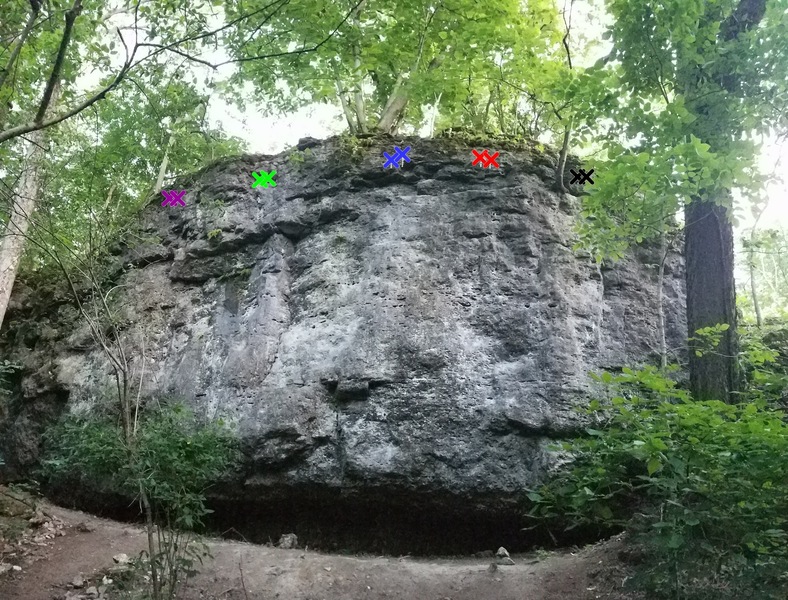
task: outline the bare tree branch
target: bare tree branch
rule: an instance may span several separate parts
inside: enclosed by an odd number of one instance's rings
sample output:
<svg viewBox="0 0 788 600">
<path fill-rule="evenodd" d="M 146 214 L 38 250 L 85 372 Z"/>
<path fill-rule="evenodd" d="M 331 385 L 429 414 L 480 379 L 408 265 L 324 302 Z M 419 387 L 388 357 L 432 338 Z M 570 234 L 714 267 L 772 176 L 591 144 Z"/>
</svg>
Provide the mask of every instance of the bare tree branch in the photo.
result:
<svg viewBox="0 0 788 600">
<path fill-rule="evenodd" d="M 102 90 L 64 113 L 46 121 L 34 122 L 16 126 L 0 132 L 0 144 L 30 132 L 51 127 L 80 113 L 97 102 L 103 99 L 123 81 L 128 72 L 143 62 L 188 41 L 193 41 L 214 35 L 245 19 L 261 12 L 276 3 L 272 3 L 261 9 L 244 15 L 217 29 L 194 36 L 189 36 L 167 45 L 159 45 L 148 43 L 140 43 L 135 40 L 134 48 L 114 80 Z M 217 68 L 226 64 L 245 62 L 289 55 L 294 55 L 315 52 L 328 42 L 347 21 L 353 12 L 365 0 L 359 0 L 336 27 L 320 42 L 309 48 L 303 48 L 295 50 L 230 60 L 213 65 L 193 57 L 181 51 L 177 52 L 190 60 L 195 60 L 213 68 Z M 134 63 L 133 59 L 138 49 L 144 46 L 150 46 L 158 49 Z M 139 2 L 135 8 L 135 37 L 138 30 L 138 14 Z M 75 0 L 75 6 L 81 5 L 81 0 Z M 121 34 L 121 40 L 125 46 Z"/>
<path fill-rule="evenodd" d="M 556 176 L 556 184 L 559 190 L 565 193 L 571 193 L 564 183 L 564 174 L 573 125 L 574 117 L 571 117 L 565 125 L 563 141 L 555 174 Z M 571 72 L 572 64 L 571 54 L 568 42 L 571 30 L 572 14 L 574 0 L 570 0 L 569 15 L 568 22 L 564 10 L 563 19 L 566 27 L 566 31 L 562 42 L 566 52 L 568 65 Z"/>
<path fill-rule="evenodd" d="M 4 142 L 24 134 L 53 126 L 76 115 L 97 102 L 105 98 L 107 94 L 119 85 L 132 65 L 124 65 L 114 81 L 98 93 L 66 112 L 51 119 L 37 123 L 35 122 L 17 126 L 4 131 L 0 132 L 0 143 Z"/>
</svg>

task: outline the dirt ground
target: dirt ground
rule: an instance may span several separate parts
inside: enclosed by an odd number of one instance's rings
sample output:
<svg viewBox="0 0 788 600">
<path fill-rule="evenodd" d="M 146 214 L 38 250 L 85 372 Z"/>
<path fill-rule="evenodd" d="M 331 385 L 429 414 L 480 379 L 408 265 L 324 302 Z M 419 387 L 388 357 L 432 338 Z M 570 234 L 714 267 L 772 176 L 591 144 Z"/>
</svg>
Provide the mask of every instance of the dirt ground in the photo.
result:
<svg viewBox="0 0 788 600">
<path fill-rule="evenodd" d="M 305 549 L 289 550 L 210 538 L 207 543 L 214 558 L 207 561 L 197 576 L 189 582 L 182 600 L 570 600 L 621 600 L 635 598 L 620 591 L 626 569 L 616 561 L 623 540 L 613 539 L 573 552 L 512 556 L 515 564 L 490 569 L 491 558 L 432 558 L 344 556 L 320 553 Z M 121 552 L 133 557 L 146 547 L 143 529 L 136 526 L 102 519 L 88 514 L 45 504 L 43 508 L 50 522 L 38 525 L 39 533 L 11 552 L 6 551 L 0 562 L 17 566 L 0 575 L 0 600 L 49 600 L 70 597 L 99 582 L 98 572 L 113 566 L 113 557 Z M 74 590 L 74 579 L 81 576 L 86 581 L 82 587 Z M 112 600 L 111 587 L 102 597 Z"/>
</svg>

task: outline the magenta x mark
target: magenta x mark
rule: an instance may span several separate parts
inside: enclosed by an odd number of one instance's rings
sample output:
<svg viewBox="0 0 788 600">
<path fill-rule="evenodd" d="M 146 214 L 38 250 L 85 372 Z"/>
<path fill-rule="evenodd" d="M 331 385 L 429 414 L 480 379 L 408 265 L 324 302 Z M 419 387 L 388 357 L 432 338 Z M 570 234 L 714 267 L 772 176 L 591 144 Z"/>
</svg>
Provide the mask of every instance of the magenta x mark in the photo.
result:
<svg viewBox="0 0 788 600">
<path fill-rule="evenodd" d="M 178 205 L 185 206 L 185 203 L 182 199 L 186 192 L 186 189 L 179 192 L 174 190 L 168 191 L 161 190 L 161 192 L 165 199 L 161 204 L 161 206 L 176 206 Z"/>
<path fill-rule="evenodd" d="M 499 155 L 499 151 L 492 155 L 489 155 L 487 148 L 481 153 L 474 149 L 472 151 L 477 158 L 473 160 L 472 165 L 476 165 L 477 163 L 482 162 L 482 166 L 488 168 L 492 166 L 499 168 L 499 165 L 496 160 Z"/>
</svg>

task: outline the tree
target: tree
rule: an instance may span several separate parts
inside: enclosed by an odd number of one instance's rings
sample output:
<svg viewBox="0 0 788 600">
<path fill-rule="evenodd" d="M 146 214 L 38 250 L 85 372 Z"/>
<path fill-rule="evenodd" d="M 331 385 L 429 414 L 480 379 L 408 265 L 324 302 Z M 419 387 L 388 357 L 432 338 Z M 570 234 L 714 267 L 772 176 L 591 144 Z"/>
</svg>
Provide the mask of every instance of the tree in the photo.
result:
<svg viewBox="0 0 788 600">
<path fill-rule="evenodd" d="M 681 209 L 684 214 L 688 327 L 691 340 L 697 330 L 727 324 L 715 352 L 690 352 L 690 382 L 694 398 L 733 401 L 739 384 L 737 326 L 733 270 L 732 189 L 757 189 L 761 183 L 753 163 L 757 148 L 754 136 L 788 125 L 785 109 L 788 65 L 786 0 L 726 0 L 652 3 L 644 0 L 611 0 L 608 5 L 616 21 L 606 36 L 613 39 L 612 64 L 600 63 L 586 74 L 604 79 L 623 96 L 622 102 L 605 96 L 598 88 L 599 82 L 585 79 L 577 91 L 590 97 L 593 115 L 608 114 L 615 122 L 606 133 L 608 157 L 605 181 L 584 200 L 584 235 L 599 256 L 617 256 L 628 243 L 654 237 L 675 226 L 674 216 Z M 627 148 L 619 140 L 639 138 Z"/>
<path fill-rule="evenodd" d="M 92 407 L 92 418 L 68 417 L 46 435 L 49 449 L 44 471 L 49 477 L 72 477 L 90 485 L 100 484 L 139 500 L 145 522 L 148 559 L 143 565 L 152 600 L 175 600 L 194 566 L 207 552 L 195 547 L 194 529 L 210 511 L 205 505 L 205 490 L 240 459 L 237 442 L 220 421 L 196 426 L 195 420 L 179 405 L 151 408 L 143 406 L 141 391 L 145 373 L 144 330 L 141 355 L 130 357 L 130 332 L 122 333 L 118 309 L 110 299 L 111 291 L 92 257 L 101 250 L 93 247 L 82 256 L 74 256 L 73 249 L 56 237 L 49 246 L 41 245 L 62 271 L 81 317 L 111 368 L 116 393 L 114 398 Z M 97 416 L 108 409 L 111 417 L 103 419 Z"/>
<path fill-rule="evenodd" d="M 207 28 L 207 17 L 215 2 L 171 0 L 153 3 L 128 3 L 112 8 L 110 0 L 75 0 L 67 10 L 61 11 L 56 4 L 36 1 L 12 0 L 3 6 L 3 17 L 0 23 L 0 59 L 7 58 L 0 68 L 0 157 L 4 164 L 21 170 L 23 161 L 20 142 L 25 135 L 46 130 L 77 117 L 106 99 L 134 74 L 146 73 L 151 77 L 144 84 L 134 80 L 134 85 L 151 90 L 163 76 L 172 75 L 172 66 L 159 59 L 169 55 L 181 56 L 186 62 L 218 67 L 200 58 L 200 50 L 215 40 L 218 33 L 243 24 L 247 19 L 269 19 L 276 7 L 268 5 L 248 13 L 239 14 L 231 21 L 214 30 Z M 41 198 L 30 193 L 32 181 L 29 177 L 22 182 L 26 187 L 23 195 L 16 194 L 6 210 L 3 247 L 0 251 L 0 326 L 23 251 L 29 219 Z M 77 77 L 92 70 L 113 74 L 105 76 L 96 89 L 83 95 L 76 86 Z M 125 17 L 130 23 L 128 28 L 133 34 L 133 44 L 128 44 L 118 27 L 111 34 L 106 24 L 115 16 Z M 313 52 L 334 34 L 330 32 L 312 47 L 304 46 L 289 49 L 283 53 L 307 54 Z M 112 68 L 116 41 L 106 41 L 116 33 L 123 48 L 122 65 Z M 60 102 L 55 111 L 53 100 L 55 90 L 59 91 Z M 263 55 L 243 58 L 252 62 L 268 58 Z M 108 205 L 115 187 L 110 186 L 107 201 Z M 338 20 L 339 25 L 349 18 L 349 13 Z M 0 177 L 5 178 L 9 173 L 0 171 Z"/>
<path fill-rule="evenodd" d="M 140 209 L 170 181 L 173 173 L 197 170 L 214 159 L 243 152 L 241 140 L 227 138 L 222 131 L 209 127 L 205 120 L 205 109 L 210 97 L 196 91 L 191 83 L 156 69 L 145 69 L 119 87 L 119 93 L 105 100 L 93 110 L 61 125 L 59 139 L 68 141 L 55 144 L 44 167 L 40 209 L 29 232 L 40 243 L 30 246 L 21 265 L 27 276 L 39 278 L 59 275 L 59 270 L 48 252 L 41 250 L 41 244 L 51 250 L 65 242 L 71 250 L 63 259 L 67 261 L 92 249 L 105 254 L 118 243 L 140 241 L 140 234 L 134 226 Z"/>
<path fill-rule="evenodd" d="M 40 130 L 32 133 L 24 169 L 17 188 L 13 192 L 13 198 L 11 204 L 11 213 L 6 226 L 6 233 L 2 238 L 0 245 L 0 325 L 5 314 L 24 249 L 26 237 L 39 194 L 41 179 L 40 174 L 45 157 L 46 131 Z"/>
<path fill-rule="evenodd" d="M 419 125 L 425 104 L 438 104 L 442 112 L 453 117 L 463 114 L 474 124 L 480 127 L 494 117 L 504 122 L 514 91 L 521 97 L 524 73 L 536 79 L 549 56 L 557 52 L 560 35 L 554 2 L 542 0 L 529 2 L 525 11 L 517 0 L 506 0 L 491 5 L 469 0 L 405 0 L 374 0 L 327 2 L 319 0 L 293 0 L 283 5 L 269 21 L 236 28 L 226 38 L 227 46 L 238 61 L 248 54 L 284 54 L 294 39 L 308 43 L 322 39 L 347 10 L 352 11 L 346 24 L 312 56 L 284 55 L 262 63 L 243 61 L 235 80 L 238 85 L 251 80 L 259 98 L 275 109 L 287 111 L 316 102 L 337 102 L 341 107 L 351 134 L 373 129 L 390 132 L 402 123 Z M 260 6 L 261 0 L 233 0 L 228 6 L 231 16 Z M 271 35 L 281 29 L 289 32 L 287 36 Z M 241 105 L 247 100 L 239 93 L 237 99 Z"/>
<path fill-rule="evenodd" d="M 788 231 L 784 229 L 766 229 L 756 231 L 754 226 L 751 234 L 743 239 L 743 244 L 746 255 L 746 261 L 750 277 L 749 286 L 744 291 L 742 300 L 746 303 L 751 303 L 756 317 L 756 323 L 758 327 L 771 321 L 788 319 L 788 261 Z M 759 308 L 755 312 L 756 303 Z"/>
</svg>

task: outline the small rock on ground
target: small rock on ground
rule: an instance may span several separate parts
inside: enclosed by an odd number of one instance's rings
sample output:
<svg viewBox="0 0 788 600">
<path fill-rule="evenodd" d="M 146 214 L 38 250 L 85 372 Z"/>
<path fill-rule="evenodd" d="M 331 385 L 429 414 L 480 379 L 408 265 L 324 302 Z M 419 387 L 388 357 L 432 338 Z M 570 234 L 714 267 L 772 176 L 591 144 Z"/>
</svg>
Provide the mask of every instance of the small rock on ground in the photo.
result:
<svg viewBox="0 0 788 600">
<path fill-rule="evenodd" d="M 278 545 L 280 549 L 294 549 L 298 548 L 298 540 L 296 534 L 291 533 L 281 535 Z"/>
</svg>

